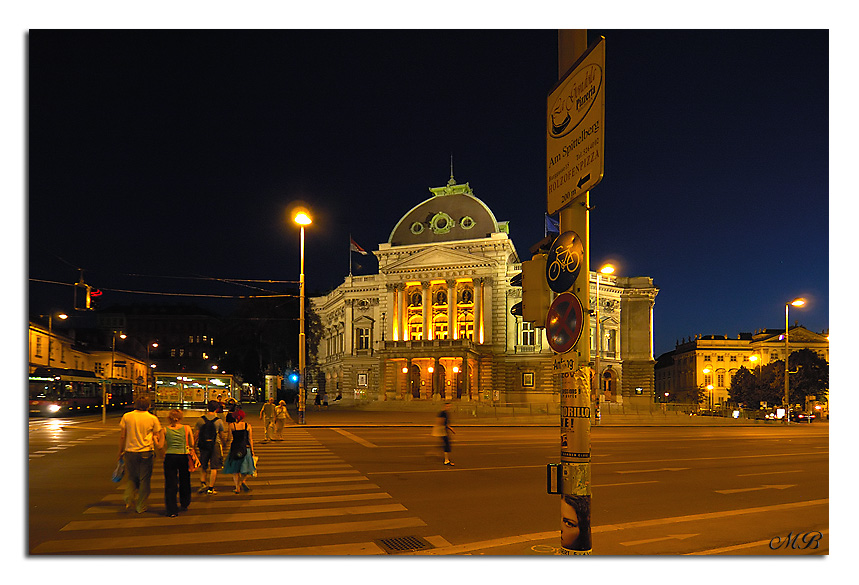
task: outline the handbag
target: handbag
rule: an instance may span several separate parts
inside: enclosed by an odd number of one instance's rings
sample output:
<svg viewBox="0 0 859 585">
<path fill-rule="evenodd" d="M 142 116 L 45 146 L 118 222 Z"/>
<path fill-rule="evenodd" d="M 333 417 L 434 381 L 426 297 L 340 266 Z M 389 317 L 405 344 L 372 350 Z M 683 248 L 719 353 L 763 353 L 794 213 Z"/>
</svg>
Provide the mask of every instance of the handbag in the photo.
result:
<svg viewBox="0 0 859 585">
<path fill-rule="evenodd" d="M 191 431 L 189 426 L 185 425 L 186 435 L 186 447 L 188 450 L 188 464 L 189 472 L 194 472 L 199 470 L 201 466 L 201 463 L 198 457 L 194 448 L 190 443 L 192 442 L 188 440 Z"/>
<path fill-rule="evenodd" d="M 199 470 L 201 466 L 201 463 L 194 450 L 191 450 L 188 454 L 188 464 L 189 472 L 195 472 Z"/>
<path fill-rule="evenodd" d="M 252 473 L 252 477 L 257 477 L 257 466 L 259 458 L 258 456 L 254 455 L 252 456 L 254 467 L 254 469 Z"/>
<path fill-rule="evenodd" d="M 114 470 L 111 478 L 113 482 L 118 483 L 123 479 L 125 471 L 125 462 L 121 457 L 117 462 L 116 466 Z"/>
</svg>

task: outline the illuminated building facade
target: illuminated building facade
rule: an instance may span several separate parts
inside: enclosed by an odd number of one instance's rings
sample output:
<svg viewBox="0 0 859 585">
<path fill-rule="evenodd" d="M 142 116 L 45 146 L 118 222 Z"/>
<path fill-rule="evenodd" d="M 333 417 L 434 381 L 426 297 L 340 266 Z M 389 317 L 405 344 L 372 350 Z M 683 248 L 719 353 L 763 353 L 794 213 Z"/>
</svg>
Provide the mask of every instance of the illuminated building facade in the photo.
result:
<svg viewBox="0 0 859 585">
<path fill-rule="evenodd" d="M 521 272 L 521 262 L 508 231 L 507 222 L 500 222 L 467 184 L 457 184 L 452 177 L 446 186 L 430 189 L 432 196 L 409 210 L 394 227 L 389 238 L 373 252 L 379 262 L 379 274 L 346 277 L 343 283 L 327 295 L 310 299 L 314 310 L 320 317 L 324 329 L 316 357 L 327 394 L 377 400 L 454 400 L 516 403 L 558 401 L 558 392 L 552 371 L 553 354 L 542 330 L 511 314 L 511 307 L 521 301 L 521 288 L 510 286 L 510 279 Z M 602 399 L 617 402 L 628 396 L 653 401 L 652 309 L 656 291 L 650 278 L 611 277 L 600 280 L 601 358 Z M 596 274 L 591 274 L 591 297 L 595 297 Z M 592 349 L 595 353 L 597 335 L 592 336 Z"/>
<path fill-rule="evenodd" d="M 655 367 L 656 392 L 657 398 L 668 392 L 670 400 L 693 404 L 699 388 L 704 390 L 701 406 L 705 408 L 717 409 L 729 401 L 729 389 L 734 376 L 741 366 L 751 370 L 785 358 L 784 329 L 766 329 L 751 333 L 739 333 L 735 339 L 724 335 L 700 335 L 677 343 L 675 349 L 660 356 Z M 804 349 L 812 350 L 829 363 L 829 344 L 827 332 L 815 333 L 795 324 L 789 331 L 789 349 L 791 353 Z"/>
</svg>

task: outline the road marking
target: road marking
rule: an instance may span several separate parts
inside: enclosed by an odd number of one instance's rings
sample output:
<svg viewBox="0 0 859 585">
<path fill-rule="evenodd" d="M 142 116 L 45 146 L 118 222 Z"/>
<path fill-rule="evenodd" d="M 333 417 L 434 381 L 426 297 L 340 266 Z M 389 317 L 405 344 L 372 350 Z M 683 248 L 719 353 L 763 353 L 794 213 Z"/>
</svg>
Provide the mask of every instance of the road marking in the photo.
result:
<svg viewBox="0 0 859 585">
<path fill-rule="evenodd" d="M 712 555 L 732 552 L 738 550 L 760 547 L 765 545 L 769 546 L 773 539 L 765 540 L 746 543 L 713 549 L 688 553 L 683 553 L 688 556 L 703 555 Z M 820 531 L 823 536 L 829 534 L 829 530 L 828 529 Z"/>
<path fill-rule="evenodd" d="M 770 489 L 774 489 L 783 490 L 791 487 L 795 487 L 797 484 L 788 484 L 784 485 L 765 485 L 757 487 L 747 488 L 730 489 L 722 490 L 713 490 L 717 493 L 725 494 L 744 493 L 742 492 L 758 491 Z"/>
<path fill-rule="evenodd" d="M 436 469 L 407 470 L 399 471 L 390 471 L 366 472 L 365 475 L 383 475 L 398 474 L 421 473 L 426 473 L 458 471 L 474 471 L 497 470 L 529 468 L 545 468 L 545 465 L 532 465 L 510 466 L 484 467 L 452 467 L 441 465 Z"/>
<path fill-rule="evenodd" d="M 320 556 L 324 555 L 343 556 L 380 555 L 386 555 L 386 551 L 373 542 L 362 542 L 360 543 L 353 543 L 277 549 L 236 553 L 227 553 L 227 555 L 263 555 L 306 556 Z"/>
<path fill-rule="evenodd" d="M 614 524 L 604 525 L 592 528 L 592 532 L 603 532 L 620 530 L 631 528 L 649 527 L 676 523 L 723 518 L 749 514 L 761 513 L 822 505 L 828 505 L 829 499 L 824 499 L 756 507 L 690 515 Z"/>
<path fill-rule="evenodd" d="M 728 517 L 755 513 L 759 513 L 821 505 L 828 505 L 829 498 L 804 502 L 800 502 L 718 512 L 631 522 L 598 526 L 592 526 L 592 533 L 600 533 L 634 528 L 647 527 L 684 522 Z M 428 551 L 419 551 L 412 554 L 419 555 L 451 555 L 467 553 L 473 551 L 538 540 L 558 539 L 561 535 L 559 530 L 535 533 L 440 548 Z M 709 554 L 705 551 L 697 554 Z"/>
<path fill-rule="evenodd" d="M 386 504 L 276 511 L 256 512 L 247 512 L 243 510 L 236 513 L 220 513 L 216 515 L 189 515 L 176 518 L 156 517 L 137 517 L 125 519 L 89 520 L 73 521 L 64 526 L 61 531 L 104 529 L 135 529 L 153 527 L 194 526 L 209 524 L 231 523 L 235 525 L 244 522 L 249 522 L 304 519 L 334 516 L 346 516 L 409 511 L 401 503 Z"/>
<path fill-rule="evenodd" d="M 737 477 L 746 477 L 762 475 L 780 474 L 791 473 L 800 473 L 804 470 L 785 470 L 783 471 L 777 471 L 763 472 L 743 474 L 738 474 Z"/>
<path fill-rule="evenodd" d="M 283 506 L 353 501 L 361 501 L 385 499 L 393 499 L 390 494 L 382 492 L 369 493 L 345 494 L 322 496 L 314 496 L 287 498 L 272 498 L 243 500 L 239 503 L 234 500 L 222 500 L 205 501 L 194 500 L 189 509 L 193 512 L 200 510 L 212 510 L 218 508 L 234 508 L 238 505 L 243 509 L 255 507 Z M 85 514 L 99 514 L 110 513 L 114 514 L 118 511 L 116 506 L 91 507 L 84 511 Z M 116 500 L 122 500 L 119 495 Z M 266 490 L 266 496 L 270 492 Z"/>
<path fill-rule="evenodd" d="M 636 546 L 644 544 L 647 544 L 669 540 L 683 540 L 694 537 L 699 535 L 699 532 L 694 534 L 683 534 L 669 535 L 662 537 L 641 540 L 622 542 L 618 543 L 623 546 Z"/>
<path fill-rule="evenodd" d="M 618 471 L 614 473 L 624 474 L 637 473 L 646 473 L 666 471 L 676 471 L 687 470 L 691 468 L 661 468 L 659 469 L 636 470 Z"/>
<path fill-rule="evenodd" d="M 633 485 L 646 484 L 659 483 L 659 480 L 649 480 L 647 481 L 621 482 L 617 483 L 601 484 L 592 484 L 592 488 L 612 487 Z"/>
<path fill-rule="evenodd" d="M 731 455 L 711 457 L 699 457 L 676 459 L 661 459 L 620 461 L 608 462 L 591 462 L 595 465 L 613 465 L 630 464 L 653 463 L 671 463 L 685 461 L 727 460 L 733 461 L 738 459 L 759 458 L 793 457 L 810 455 L 813 456 L 828 456 L 828 453 L 810 452 L 800 452 L 796 453 L 770 454 L 740 455 Z"/>
<path fill-rule="evenodd" d="M 366 447 L 375 448 L 378 446 L 357 436 L 351 433 L 340 428 L 332 428 L 331 430 L 335 431 L 343 436 L 352 440 Z"/>
<path fill-rule="evenodd" d="M 188 545 L 195 544 L 237 542 L 266 539 L 290 538 L 308 536 L 357 532 L 377 532 L 383 530 L 422 527 L 427 524 L 418 518 L 404 518 L 400 519 L 376 520 L 286 527 L 216 530 L 181 532 L 160 535 L 156 538 L 143 539 L 138 536 L 119 536 L 85 539 L 53 540 L 41 544 L 32 549 L 32 554 L 49 554 L 63 552 L 79 552 L 103 550 L 114 552 L 126 549 L 157 547 L 182 547 L 186 551 Z M 164 518 L 163 525 L 169 526 L 169 519 Z"/>
</svg>

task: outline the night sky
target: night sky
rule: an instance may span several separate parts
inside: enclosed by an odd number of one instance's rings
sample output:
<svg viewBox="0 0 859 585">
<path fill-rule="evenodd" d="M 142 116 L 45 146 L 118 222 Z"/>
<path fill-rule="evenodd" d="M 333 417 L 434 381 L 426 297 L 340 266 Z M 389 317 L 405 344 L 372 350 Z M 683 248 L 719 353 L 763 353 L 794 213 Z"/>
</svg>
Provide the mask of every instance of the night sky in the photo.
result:
<svg viewBox="0 0 859 585">
<path fill-rule="evenodd" d="M 86 283 L 103 290 L 102 306 L 135 302 L 199 302 L 224 310 L 227 302 L 205 297 L 134 295 L 121 290 L 217 295 L 262 294 L 295 290 L 287 284 L 226 284 L 215 279 L 299 279 L 299 236 L 286 211 L 294 201 L 305 201 L 315 219 L 307 234 L 307 293 L 328 292 L 349 272 L 349 236 L 370 252 L 386 241 L 400 217 L 449 180 L 451 155 L 456 182 L 468 183 L 500 221 L 510 221 L 510 235 L 522 259 L 530 258 L 529 247 L 543 237 L 546 206 L 545 113 L 547 95 L 557 81 L 557 30 L 544 30 L 172 31 L 31 31 L 27 38 L 28 118 L 25 240 L 29 314 L 71 309 L 71 287 L 32 281 L 75 282 L 82 267 Z M 791 311 L 791 319 L 816 332 L 829 328 L 829 35 L 827 30 L 588 30 L 589 41 L 606 38 L 605 177 L 591 192 L 591 264 L 614 260 L 620 276 L 651 276 L 659 290 L 654 311 L 654 353 L 657 357 L 685 337 L 784 327 L 784 302 L 803 295 L 809 306 Z M 353 257 L 364 261 L 355 274 L 375 271 L 374 257 Z"/>
</svg>

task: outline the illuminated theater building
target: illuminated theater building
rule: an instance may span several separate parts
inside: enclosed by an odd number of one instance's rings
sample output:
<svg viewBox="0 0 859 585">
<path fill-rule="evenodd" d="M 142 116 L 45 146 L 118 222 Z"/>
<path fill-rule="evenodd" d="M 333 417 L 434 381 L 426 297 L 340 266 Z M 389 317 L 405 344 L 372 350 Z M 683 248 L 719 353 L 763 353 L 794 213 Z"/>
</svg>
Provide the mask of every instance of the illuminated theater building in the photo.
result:
<svg viewBox="0 0 859 585">
<path fill-rule="evenodd" d="M 347 277 L 342 284 L 325 296 L 309 299 L 315 312 L 320 316 L 324 332 L 316 356 L 327 394 L 375 400 L 452 400 L 514 403 L 558 401 L 558 391 L 552 375 L 552 355 L 543 328 L 536 328 L 510 313 L 512 306 L 521 301 L 522 288 L 511 286 L 510 279 L 521 272 L 521 261 L 508 232 L 508 222 L 498 222 L 490 209 L 474 195 L 468 184 L 457 184 L 452 177 L 446 186 L 430 189 L 432 196 L 409 210 L 394 227 L 389 238 L 373 252 L 379 261 L 379 274 Z M 600 277 L 601 360 L 601 398 L 610 401 L 653 401 L 652 308 L 657 291 L 649 277 Z M 594 305 L 596 275 L 591 273 L 591 297 Z M 596 350 L 596 335 L 592 335 L 592 355 Z"/>
</svg>

